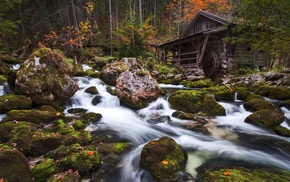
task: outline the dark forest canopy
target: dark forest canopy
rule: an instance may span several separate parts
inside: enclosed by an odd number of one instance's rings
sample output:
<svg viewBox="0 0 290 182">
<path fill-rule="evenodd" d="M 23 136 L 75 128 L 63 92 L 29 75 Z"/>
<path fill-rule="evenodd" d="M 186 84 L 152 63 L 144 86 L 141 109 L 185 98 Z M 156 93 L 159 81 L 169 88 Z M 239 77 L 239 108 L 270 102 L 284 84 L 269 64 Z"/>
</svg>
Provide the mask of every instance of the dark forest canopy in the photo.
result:
<svg viewBox="0 0 290 182">
<path fill-rule="evenodd" d="M 242 37 L 233 41 L 246 41 L 250 39 L 253 43 L 253 48 L 258 50 L 271 51 L 275 56 L 288 55 L 289 51 L 290 13 L 289 15 L 290 0 L 267 0 L 263 1 L 255 0 L 206 0 L 202 1 L 194 0 L 56 0 L 52 1 L 42 0 L 5 0 L 0 5 L 0 43 L 1 51 L 12 49 L 20 49 L 27 52 L 38 46 L 43 46 L 57 48 L 67 51 L 78 50 L 80 53 L 83 48 L 88 46 L 101 47 L 107 55 L 114 54 L 118 51 L 126 50 L 125 56 L 136 56 L 144 54 L 144 45 L 157 45 L 176 38 L 198 10 L 203 10 L 219 14 L 238 17 L 239 25 L 236 30 L 244 33 Z"/>
</svg>

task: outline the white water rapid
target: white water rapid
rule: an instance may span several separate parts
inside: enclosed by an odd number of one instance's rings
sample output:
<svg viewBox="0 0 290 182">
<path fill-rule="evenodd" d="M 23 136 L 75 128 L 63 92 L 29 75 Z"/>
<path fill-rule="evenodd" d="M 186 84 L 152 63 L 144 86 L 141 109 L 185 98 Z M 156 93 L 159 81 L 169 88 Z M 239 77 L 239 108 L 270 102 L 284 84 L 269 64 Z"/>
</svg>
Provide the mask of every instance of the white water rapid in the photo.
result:
<svg viewBox="0 0 290 182">
<path fill-rule="evenodd" d="M 106 86 L 102 84 L 102 80 L 82 77 L 76 77 L 81 89 L 70 99 L 70 104 L 66 109 L 66 114 L 69 115 L 68 110 L 74 108 L 82 108 L 90 112 L 100 113 L 102 117 L 101 121 L 92 124 L 85 129 L 88 131 L 114 131 L 120 139 L 128 141 L 133 145 L 133 149 L 125 155 L 116 167 L 120 168 L 117 173 L 112 174 L 108 173 L 105 178 L 105 181 L 116 181 L 113 175 L 118 175 L 118 180 L 124 182 L 130 181 L 134 182 L 143 181 L 150 181 L 150 176 L 143 170 L 139 166 L 140 154 L 144 144 L 154 139 L 157 139 L 163 136 L 169 136 L 175 140 L 188 154 L 188 158 L 186 171 L 195 177 L 197 173 L 196 169 L 203 164 L 211 165 L 211 160 L 213 165 L 233 163 L 244 163 L 247 165 L 259 165 L 290 170 L 290 154 L 283 152 L 277 147 L 271 146 L 269 140 L 273 142 L 279 140 L 290 141 L 289 138 L 278 136 L 258 127 L 243 122 L 246 117 L 252 113 L 244 110 L 242 102 L 238 101 L 234 103 L 220 103 L 227 110 L 227 116 L 216 117 L 207 126 L 212 135 L 207 135 L 184 129 L 171 123 L 187 122 L 170 116 L 175 111 L 170 108 L 166 98 L 161 97 L 145 108 L 137 111 L 132 110 L 120 105 L 119 98 L 110 94 L 106 91 Z M 93 96 L 83 90 L 92 86 L 97 87 L 101 101 L 98 105 L 92 105 Z M 160 116 L 169 118 L 166 122 L 154 123 L 148 121 Z M 290 112 L 284 109 L 286 119 L 290 114 Z M 177 88 L 182 89 L 182 85 Z M 166 84 L 161 86 L 166 87 Z"/>
</svg>

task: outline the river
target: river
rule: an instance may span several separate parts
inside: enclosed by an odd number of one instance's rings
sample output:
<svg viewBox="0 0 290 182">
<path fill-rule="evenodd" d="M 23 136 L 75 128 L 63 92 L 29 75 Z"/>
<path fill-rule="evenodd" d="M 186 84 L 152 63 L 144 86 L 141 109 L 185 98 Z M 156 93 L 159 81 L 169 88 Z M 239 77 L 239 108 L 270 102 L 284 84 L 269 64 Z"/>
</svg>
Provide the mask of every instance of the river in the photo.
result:
<svg viewBox="0 0 290 182">
<path fill-rule="evenodd" d="M 281 149 L 275 142 L 280 141 L 286 141 L 290 142 L 289 138 L 276 135 L 256 126 L 245 123 L 244 120 L 252 112 L 247 112 L 243 107 L 243 102 L 238 100 L 230 103 L 219 102 L 226 110 L 227 115 L 214 118 L 207 126 L 212 135 L 208 135 L 199 133 L 178 127 L 178 123 L 191 122 L 191 121 L 180 120 L 171 116 L 175 110 L 171 109 L 166 96 L 159 98 L 144 109 L 138 110 L 133 110 L 121 105 L 120 100 L 115 96 L 108 93 L 101 80 L 96 78 L 80 77 L 75 77 L 78 81 L 80 88 L 70 100 L 65 110 L 65 115 L 70 115 L 68 110 L 74 108 L 83 108 L 90 112 L 101 113 L 102 119 L 98 122 L 90 125 L 85 129 L 95 134 L 107 132 L 114 141 L 127 141 L 131 143 L 132 149 L 128 152 L 115 164 L 108 169 L 101 167 L 102 173 L 96 172 L 83 181 L 115 181 L 138 182 L 153 181 L 152 177 L 145 171 L 139 167 L 140 154 L 143 147 L 149 141 L 157 139 L 163 136 L 168 136 L 174 139 L 183 149 L 187 151 L 188 157 L 185 171 L 196 177 L 198 168 L 201 166 L 213 167 L 218 166 L 236 166 L 253 167 L 261 166 L 269 168 L 280 168 L 290 171 L 290 154 Z M 84 90 L 92 86 L 97 87 L 101 101 L 98 105 L 93 105 L 91 100 L 95 97 Z M 156 123 L 149 122 L 157 116 L 163 116 L 171 118 L 164 122 Z M 286 119 L 290 117 L 290 113 L 286 108 L 282 108 Z M 175 89 L 185 89 L 181 86 L 159 85 L 162 87 L 175 87 Z M 290 129 L 286 121 L 281 125 Z"/>
</svg>

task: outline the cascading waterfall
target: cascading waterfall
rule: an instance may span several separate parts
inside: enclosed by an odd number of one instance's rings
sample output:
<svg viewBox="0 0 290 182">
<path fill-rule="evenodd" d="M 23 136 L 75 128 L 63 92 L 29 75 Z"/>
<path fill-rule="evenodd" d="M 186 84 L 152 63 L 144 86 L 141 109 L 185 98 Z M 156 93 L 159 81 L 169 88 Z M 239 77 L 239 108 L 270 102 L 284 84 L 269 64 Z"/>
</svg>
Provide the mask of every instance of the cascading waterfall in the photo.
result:
<svg viewBox="0 0 290 182">
<path fill-rule="evenodd" d="M 150 119 L 162 116 L 167 118 L 172 123 L 185 122 L 170 116 L 174 111 L 170 107 L 166 99 L 161 97 L 152 103 L 147 107 L 138 111 L 134 111 L 123 106 L 121 106 L 118 97 L 109 94 L 106 90 L 106 86 L 102 84 L 102 80 L 90 78 L 77 77 L 81 89 L 71 98 L 70 104 L 66 110 L 73 108 L 83 108 L 90 112 L 101 113 L 102 119 L 97 123 L 93 123 L 87 127 L 87 131 L 109 130 L 117 132 L 120 138 L 130 141 L 134 148 L 125 155 L 118 165 L 121 166 L 119 173 L 121 181 L 147 181 L 143 178 L 149 179 L 145 171 L 139 167 L 139 161 L 142 148 L 149 141 L 165 136 L 170 136 L 184 149 L 188 151 L 188 158 L 186 171 L 194 176 L 197 174 L 196 168 L 210 159 L 224 159 L 240 161 L 244 161 L 248 163 L 275 167 L 290 170 L 290 155 L 282 152 L 278 149 L 272 147 L 270 151 L 265 143 L 261 145 L 259 139 L 247 139 L 247 136 L 259 136 L 268 137 L 273 139 L 290 141 L 289 138 L 274 135 L 267 131 L 258 127 L 245 123 L 244 119 L 252 113 L 245 111 L 240 101 L 233 103 L 220 103 L 226 110 L 228 116 L 217 117 L 208 124 L 208 128 L 212 133 L 212 135 L 207 135 L 187 130 L 171 124 L 167 121 L 153 124 L 148 122 Z M 92 86 L 97 87 L 101 101 L 98 105 L 92 105 L 93 96 L 83 90 Z M 285 115 L 289 116 L 290 112 L 284 109 Z M 115 174 L 107 174 L 108 178 Z M 178 86 L 179 89 L 183 87 Z"/>
</svg>

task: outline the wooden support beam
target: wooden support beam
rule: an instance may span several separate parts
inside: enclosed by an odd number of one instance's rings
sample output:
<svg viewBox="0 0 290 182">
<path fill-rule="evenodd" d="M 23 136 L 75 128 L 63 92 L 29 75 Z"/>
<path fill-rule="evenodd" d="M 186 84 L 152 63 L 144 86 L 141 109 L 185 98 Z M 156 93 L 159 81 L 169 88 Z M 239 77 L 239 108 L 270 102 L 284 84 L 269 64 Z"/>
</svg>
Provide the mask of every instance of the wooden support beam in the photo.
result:
<svg viewBox="0 0 290 182">
<path fill-rule="evenodd" d="M 198 59 L 198 63 L 199 65 L 202 61 L 204 56 L 205 51 L 208 41 L 209 35 L 207 35 L 204 40 L 203 43 L 202 48 Z"/>
</svg>

